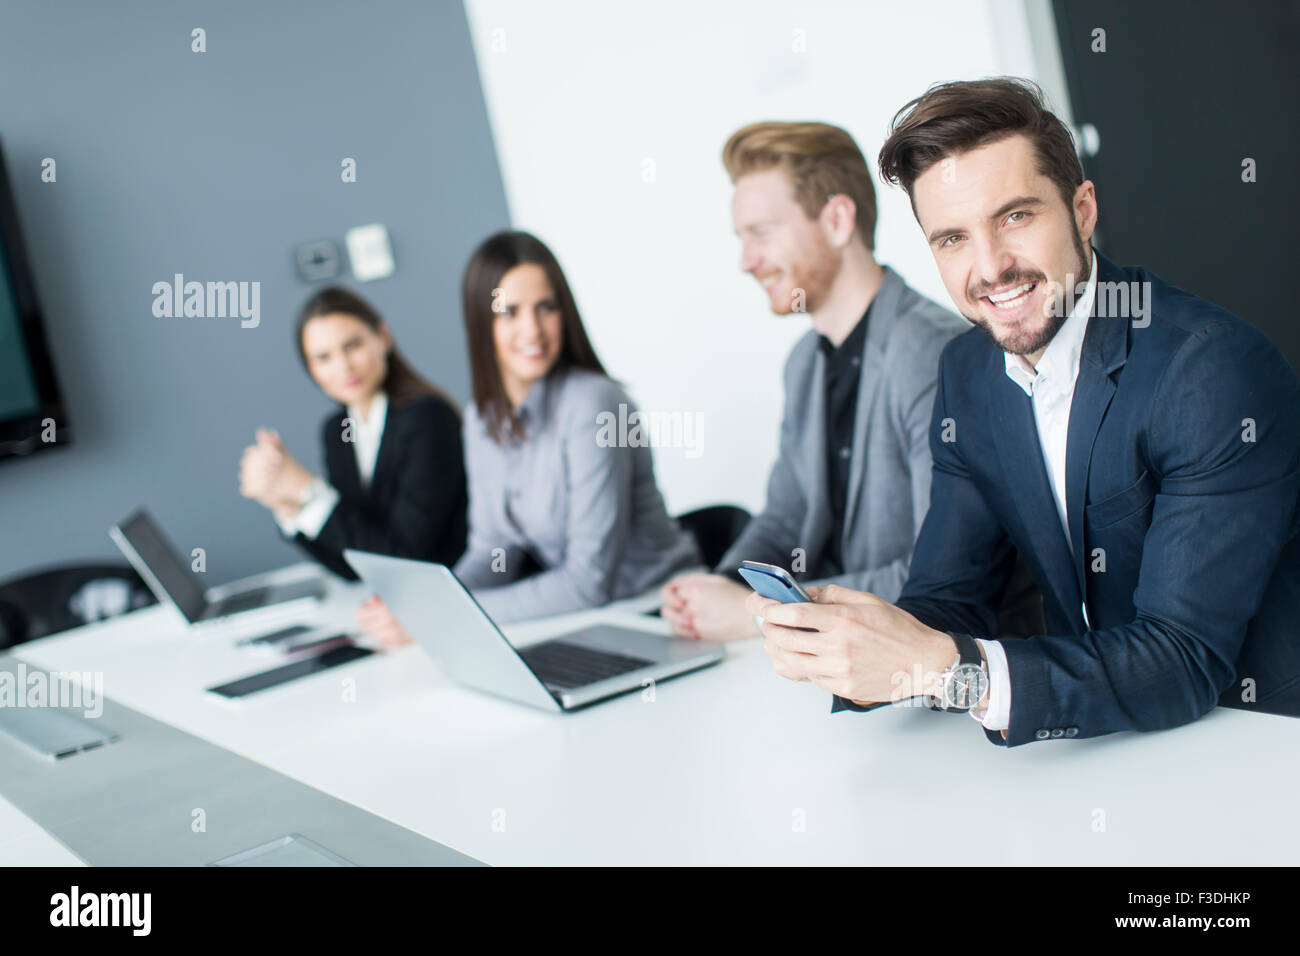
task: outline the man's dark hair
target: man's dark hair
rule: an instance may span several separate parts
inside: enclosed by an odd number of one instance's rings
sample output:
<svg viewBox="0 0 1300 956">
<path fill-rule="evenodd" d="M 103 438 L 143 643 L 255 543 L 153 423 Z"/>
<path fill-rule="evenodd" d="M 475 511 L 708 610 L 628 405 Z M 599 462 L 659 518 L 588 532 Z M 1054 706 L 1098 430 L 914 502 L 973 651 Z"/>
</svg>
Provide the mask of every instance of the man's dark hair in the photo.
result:
<svg viewBox="0 0 1300 956">
<path fill-rule="evenodd" d="M 878 162 L 881 180 L 904 187 L 916 212 L 913 186 L 919 175 L 944 158 L 989 144 L 1017 134 L 1026 135 L 1036 151 L 1038 170 L 1055 183 L 1068 209 L 1073 207 L 1074 194 L 1084 178 L 1070 130 L 1046 107 L 1041 89 L 1031 81 L 1011 76 L 936 84 L 898 110 L 891 124 L 890 135 L 879 152 Z"/>
</svg>

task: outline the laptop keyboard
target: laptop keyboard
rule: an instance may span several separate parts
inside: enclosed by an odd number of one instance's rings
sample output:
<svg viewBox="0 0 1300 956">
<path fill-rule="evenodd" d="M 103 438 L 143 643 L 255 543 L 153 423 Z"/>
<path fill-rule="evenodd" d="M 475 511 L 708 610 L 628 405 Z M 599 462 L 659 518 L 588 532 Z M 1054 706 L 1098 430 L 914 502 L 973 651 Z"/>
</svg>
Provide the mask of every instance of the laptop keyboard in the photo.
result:
<svg viewBox="0 0 1300 956">
<path fill-rule="evenodd" d="M 561 641 L 550 641 L 519 650 L 520 656 L 537 677 L 551 690 L 562 690 L 585 686 L 612 677 L 651 665 L 649 660 Z"/>
</svg>

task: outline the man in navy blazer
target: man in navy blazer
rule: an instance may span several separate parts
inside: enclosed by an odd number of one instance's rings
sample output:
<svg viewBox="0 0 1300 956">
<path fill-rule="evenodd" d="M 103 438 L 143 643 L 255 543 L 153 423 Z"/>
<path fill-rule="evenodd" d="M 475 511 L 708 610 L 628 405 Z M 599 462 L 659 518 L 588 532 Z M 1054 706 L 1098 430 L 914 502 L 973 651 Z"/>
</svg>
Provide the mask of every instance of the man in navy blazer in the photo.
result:
<svg viewBox="0 0 1300 956">
<path fill-rule="evenodd" d="M 951 342 L 942 353 L 930 438 L 934 465 L 931 500 L 901 596 L 893 606 L 870 594 L 832 587 L 814 593 L 815 603 L 783 605 L 753 596 L 749 607 L 764 618 L 765 647 L 782 677 L 813 682 L 837 695 L 833 710 L 867 710 L 906 701 L 974 716 L 994 743 L 1007 745 L 1172 727 L 1196 720 L 1217 705 L 1300 717 L 1300 381 L 1263 334 L 1220 307 L 1170 285 L 1145 269 L 1119 267 L 1090 248 L 1098 213 L 1094 185 L 1084 181 L 1069 133 L 1027 81 L 996 79 L 939 85 L 901 109 L 879 158 L 882 176 L 905 187 L 951 297 L 974 328 Z M 1043 595 L 1046 633 L 1026 638 L 998 638 L 994 613 L 1015 549 L 1026 559 Z"/>
</svg>

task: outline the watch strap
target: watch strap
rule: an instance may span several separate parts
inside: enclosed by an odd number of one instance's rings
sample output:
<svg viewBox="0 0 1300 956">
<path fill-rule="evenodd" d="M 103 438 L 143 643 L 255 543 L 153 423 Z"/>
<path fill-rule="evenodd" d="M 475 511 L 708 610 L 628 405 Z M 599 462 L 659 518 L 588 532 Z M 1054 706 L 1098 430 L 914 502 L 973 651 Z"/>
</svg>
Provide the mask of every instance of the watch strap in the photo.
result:
<svg viewBox="0 0 1300 956">
<path fill-rule="evenodd" d="M 955 632 L 948 632 L 956 645 L 959 657 L 958 664 L 982 664 L 984 660 L 976 641 L 971 635 Z"/>
</svg>

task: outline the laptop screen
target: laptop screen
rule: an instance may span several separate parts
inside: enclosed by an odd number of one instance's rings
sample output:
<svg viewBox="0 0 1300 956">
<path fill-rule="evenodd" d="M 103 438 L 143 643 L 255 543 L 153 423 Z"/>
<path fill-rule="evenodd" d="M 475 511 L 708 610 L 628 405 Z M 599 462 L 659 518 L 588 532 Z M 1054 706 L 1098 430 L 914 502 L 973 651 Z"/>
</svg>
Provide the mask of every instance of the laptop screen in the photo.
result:
<svg viewBox="0 0 1300 956">
<path fill-rule="evenodd" d="M 118 529 L 172 600 L 191 623 L 201 618 L 206 604 L 204 591 L 194 579 L 189 568 L 147 513 L 141 509 L 119 524 Z"/>
</svg>

